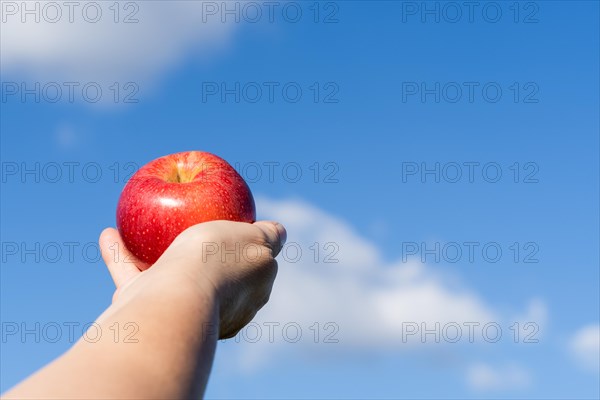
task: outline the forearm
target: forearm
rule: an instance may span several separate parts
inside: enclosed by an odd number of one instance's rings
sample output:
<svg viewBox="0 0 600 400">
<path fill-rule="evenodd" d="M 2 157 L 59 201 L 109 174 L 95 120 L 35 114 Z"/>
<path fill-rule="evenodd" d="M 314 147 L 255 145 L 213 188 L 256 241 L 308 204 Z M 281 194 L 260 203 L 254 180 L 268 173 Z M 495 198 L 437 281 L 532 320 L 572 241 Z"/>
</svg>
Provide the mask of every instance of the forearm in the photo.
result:
<svg viewBox="0 0 600 400">
<path fill-rule="evenodd" d="M 151 268 L 142 272 L 137 259 L 128 253 L 118 232 L 111 228 L 104 230 L 100 238 L 102 255 L 117 287 L 113 304 L 96 320 L 102 334 L 97 341 L 81 340 L 65 354 L 23 382 L 6 394 L 6 398 L 60 398 L 100 398 L 153 399 L 198 398 L 204 393 L 218 338 L 232 337 L 247 324 L 268 300 L 277 271 L 276 257 L 285 242 L 286 232 L 280 224 L 263 221 L 252 224 L 226 221 L 211 221 L 191 227 L 178 236 L 161 257 Z M 222 254 L 213 251 L 207 254 L 202 251 L 206 242 L 218 250 L 253 248 L 257 253 L 251 257 L 232 257 L 230 250 Z M 138 330 L 133 339 L 137 342 L 125 341 L 125 335 L 115 336 L 114 330 L 132 323 Z M 116 244 L 125 250 L 123 256 L 115 257 L 111 249 Z"/>
<path fill-rule="evenodd" d="M 145 291 L 125 301 L 115 303 L 97 320 L 103 334 L 97 342 L 81 340 L 64 355 L 6 394 L 6 398 L 183 398 L 201 397 L 206 385 L 213 359 L 218 335 L 218 306 L 212 293 L 203 293 L 192 285 L 167 283 Z M 111 329 L 115 326 L 123 327 L 128 322 L 139 330 L 126 342 L 122 331 L 117 340 Z"/>
</svg>

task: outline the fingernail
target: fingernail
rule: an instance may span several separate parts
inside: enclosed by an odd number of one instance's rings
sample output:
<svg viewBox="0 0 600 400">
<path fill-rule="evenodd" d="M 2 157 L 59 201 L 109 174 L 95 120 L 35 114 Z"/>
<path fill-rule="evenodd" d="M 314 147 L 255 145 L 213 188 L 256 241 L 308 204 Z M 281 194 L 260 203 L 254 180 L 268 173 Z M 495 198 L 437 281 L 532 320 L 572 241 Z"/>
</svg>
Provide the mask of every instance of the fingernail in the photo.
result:
<svg viewBox="0 0 600 400">
<path fill-rule="evenodd" d="M 277 222 L 275 224 L 276 230 L 277 228 L 280 244 L 280 246 L 283 247 L 283 246 L 286 242 L 287 238 L 287 232 L 283 225 Z"/>
</svg>

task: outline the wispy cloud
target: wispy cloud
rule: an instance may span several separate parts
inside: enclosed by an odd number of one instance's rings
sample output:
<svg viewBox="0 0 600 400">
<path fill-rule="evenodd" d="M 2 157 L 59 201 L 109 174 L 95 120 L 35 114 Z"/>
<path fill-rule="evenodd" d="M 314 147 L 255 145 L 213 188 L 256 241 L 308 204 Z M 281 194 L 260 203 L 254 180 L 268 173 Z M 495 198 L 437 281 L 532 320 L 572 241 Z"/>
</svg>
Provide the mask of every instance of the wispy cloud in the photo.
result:
<svg viewBox="0 0 600 400">
<path fill-rule="evenodd" d="M 278 220 L 285 224 L 289 233 L 287 248 L 288 253 L 281 256 L 278 277 L 269 303 L 258 315 L 254 323 L 264 331 L 269 324 L 277 323 L 278 330 L 287 323 L 297 324 L 304 333 L 293 348 L 315 345 L 315 329 L 321 329 L 319 342 L 323 342 L 323 335 L 335 331 L 330 325 L 327 332 L 322 328 L 327 321 L 335 325 L 336 347 L 350 351 L 419 348 L 426 344 L 436 344 L 455 340 L 458 328 L 461 342 L 470 344 L 468 324 L 480 324 L 473 341 L 482 342 L 481 326 L 487 323 L 504 323 L 503 316 L 471 288 L 461 284 L 456 274 L 442 274 L 420 262 L 386 262 L 377 246 L 362 236 L 345 221 L 302 201 L 294 200 L 276 201 L 261 197 L 256 200 L 262 218 Z M 244 362 L 250 367 L 265 360 L 272 354 L 277 342 L 284 344 L 281 335 L 276 334 L 272 343 L 266 340 L 243 346 Z M 534 300 L 520 315 L 535 318 L 545 319 L 546 310 L 541 300 Z M 325 262 L 326 256 L 330 256 L 338 262 Z M 424 330 L 438 332 L 428 334 Z"/>
<path fill-rule="evenodd" d="M 3 2 L 2 34 L 0 39 L 1 57 L 1 69 L 12 76 L 18 73 L 34 79 L 103 82 L 145 82 L 177 64 L 191 51 L 203 54 L 219 48 L 227 43 L 235 29 L 235 24 L 223 23 L 217 18 L 205 19 L 202 14 L 204 2 L 188 1 L 173 2 L 165 1 L 121 2 L 117 3 L 101 2 L 86 8 L 90 4 L 72 2 L 70 7 L 61 2 L 38 1 L 30 3 L 14 2 Z"/>
<path fill-rule="evenodd" d="M 477 391 L 493 391 L 521 389 L 528 387 L 531 383 L 532 379 L 530 373 L 521 366 L 513 363 L 499 366 L 494 366 L 484 363 L 477 363 L 470 366 L 467 373 L 467 383 L 470 388 Z"/>
<path fill-rule="evenodd" d="M 571 354 L 579 365 L 583 368 L 597 373 L 600 369 L 600 325 L 596 324 L 597 325 L 589 325 L 578 330 L 571 338 L 568 346 Z"/>
</svg>

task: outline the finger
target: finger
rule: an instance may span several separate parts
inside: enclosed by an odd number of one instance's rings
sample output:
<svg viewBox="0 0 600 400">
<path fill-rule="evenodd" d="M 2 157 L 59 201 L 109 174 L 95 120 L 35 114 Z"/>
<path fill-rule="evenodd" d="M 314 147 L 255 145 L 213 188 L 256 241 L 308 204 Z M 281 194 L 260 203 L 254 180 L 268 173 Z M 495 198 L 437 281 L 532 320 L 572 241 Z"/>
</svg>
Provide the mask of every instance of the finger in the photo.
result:
<svg viewBox="0 0 600 400">
<path fill-rule="evenodd" d="M 100 234 L 99 242 L 101 254 L 115 284 L 117 288 L 121 287 L 124 283 L 137 275 L 141 273 L 140 268 L 141 262 L 127 250 L 117 230 L 113 228 L 107 228 Z"/>
<path fill-rule="evenodd" d="M 260 228 L 265 234 L 273 252 L 273 257 L 277 256 L 281 250 L 287 239 L 287 234 L 286 230 L 283 225 L 277 222 L 271 221 L 258 221 L 253 224 Z"/>
</svg>

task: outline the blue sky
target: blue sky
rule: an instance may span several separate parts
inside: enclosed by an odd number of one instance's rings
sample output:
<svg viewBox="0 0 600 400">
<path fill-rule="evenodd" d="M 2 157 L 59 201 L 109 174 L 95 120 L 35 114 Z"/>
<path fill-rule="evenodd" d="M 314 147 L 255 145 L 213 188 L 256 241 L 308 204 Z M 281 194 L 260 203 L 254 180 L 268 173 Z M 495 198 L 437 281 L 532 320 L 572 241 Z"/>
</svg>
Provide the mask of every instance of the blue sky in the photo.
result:
<svg viewBox="0 0 600 400">
<path fill-rule="evenodd" d="M 271 301 L 239 339 L 221 342 L 206 396 L 212 398 L 367 398 L 599 398 L 599 357 L 599 44 L 598 3 L 590 1 L 482 2 L 470 12 L 461 2 L 342 1 L 278 3 L 270 21 L 266 3 L 227 3 L 241 11 L 239 22 L 217 2 L 123 2 L 117 16 L 110 2 L 99 2 L 103 17 L 91 24 L 77 9 L 73 21 L 48 22 L 54 15 L 40 3 L 40 23 L 2 2 L 1 50 L 2 266 L 0 270 L 2 337 L 0 391 L 7 389 L 69 348 L 68 323 L 76 323 L 75 336 L 108 305 L 114 287 L 93 245 L 103 227 L 114 226 L 116 202 L 128 174 L 150 160 L 169 153 L 195 149 L 216 153 L 238 168 L 255 194 L 259 217 L 280 219 L 288 228 L 288 245 Z M 500 340 L 490 344 L 478 329 L 471 344 L 465 322 L 493 323 L 503 331 Z M 463 328 L 461 339 L 451 344 L 448 335 L 455 323 Z M 444 335 L 438 344 L 431 333 L 421 340 L 421 324 Z M 52 343 L 54 324 L 61 326 L 60 339 Z M 34 334 L 21 335 L 22 327 L 40 333 L 39 344 Z M 97 103 L 90 102 L 97 87 L 103 91 Z M 75 87 L 72 101 L 68 98 L 68 81 Z M 23 97 L 22 84 L 35 92 Z M 417 325 L 419 332 L 409 336 L 406 330 Z M 124 24 L 127 15 L 139 22 Z M 520 324 L 515 344 L 515 321 Z"/>
</svg>

